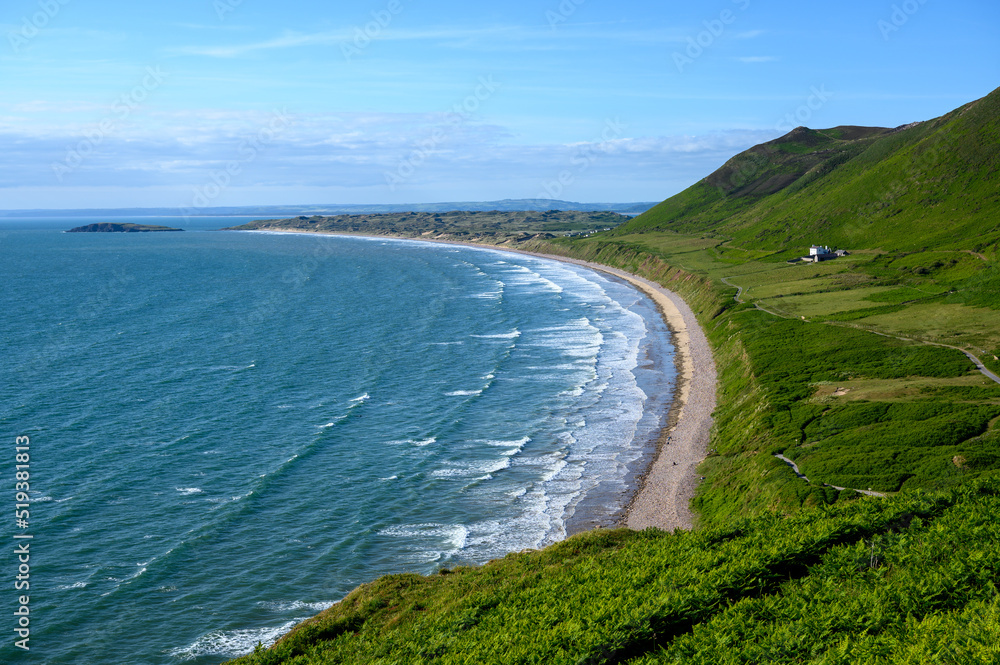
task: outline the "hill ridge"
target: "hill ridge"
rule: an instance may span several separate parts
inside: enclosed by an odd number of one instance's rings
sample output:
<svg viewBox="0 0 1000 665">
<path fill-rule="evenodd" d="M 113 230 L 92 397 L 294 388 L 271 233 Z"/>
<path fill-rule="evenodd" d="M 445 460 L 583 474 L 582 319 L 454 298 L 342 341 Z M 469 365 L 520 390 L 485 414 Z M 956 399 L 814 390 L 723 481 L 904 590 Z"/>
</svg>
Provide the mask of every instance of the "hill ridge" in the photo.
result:
<svg viewBox="0 0 1000 665">
<path fill-rule="evenodd" d="M 823 241 L 830 244 L 899 250 L 911 250 L 931 246 L 995 253 L 1000 239 L 1000 194 L 996 185 L 1000 177 L 1000 89 L 934 119 L 908 123 L 894 128 L 841 125 L 823 130 L 799 126 L 781 137 L 752 147 L 730 158 L 723 166 L 682 192 L 666 200 L 614 231 L 614 235 L 660 231 L 709 233 L 731 240 L 734 245 L 779 251 L 782 246 Z"/>
</svg>

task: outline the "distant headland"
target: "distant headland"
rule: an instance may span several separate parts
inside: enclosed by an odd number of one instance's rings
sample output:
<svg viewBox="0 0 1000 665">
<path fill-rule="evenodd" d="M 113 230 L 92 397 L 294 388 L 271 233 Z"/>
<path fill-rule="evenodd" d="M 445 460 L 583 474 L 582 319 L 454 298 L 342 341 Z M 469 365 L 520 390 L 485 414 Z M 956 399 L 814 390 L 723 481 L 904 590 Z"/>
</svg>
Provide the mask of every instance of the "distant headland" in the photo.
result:
<svg viewBox="0 0 1000 665">
<path fill-rule="evenodd" d="M 102 233 L 115 232 L 119 233 L 138 232 L 151 232 L 184 231 L 182 229 L 156 225 L 149 225 L 130 223 L 122 223 L 100 222 L 73 228 L 67 232 L 98 233 Z"/>
</svg>

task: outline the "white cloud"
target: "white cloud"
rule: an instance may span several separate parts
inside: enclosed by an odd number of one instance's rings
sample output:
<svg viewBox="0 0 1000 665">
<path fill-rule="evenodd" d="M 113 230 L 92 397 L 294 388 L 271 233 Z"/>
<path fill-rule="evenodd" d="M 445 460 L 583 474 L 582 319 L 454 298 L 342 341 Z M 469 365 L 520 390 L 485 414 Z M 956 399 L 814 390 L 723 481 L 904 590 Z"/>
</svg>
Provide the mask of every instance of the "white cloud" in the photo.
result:
<svg viewBox="0 0 1000 665">
<path fill-rule="evenodd" d="M 432 41 L 443 47 L 462 49 L 474 48 L 481 51 L 515 50 L 520 51 L 553 50 L 570 47 L 570 43 L 585 43 L 589 46 L 598 41 L 614 40 L 632 43 L 684 43 L 681 35 L 663 31 L 625 28 L 614 30 L 593 30 L 591 24 L 555 31 L 541 27 L 514 25 L 496 25 L 484 27 L 448 27 L 419 29 L 396 29 L 390 24 L 383 28 L 369 30 L 366 37 L 372 41 Z M 317 46 L 339 46 L 343 44 L 353 44 L 360 31 L 366 30 L 364 23 L 337 30 L 309 33 L 287 31 L 274 38 L 253 42 L 223 46 L 183 46 L 170 49 L 170 54 L 203 56 L 219 58 L 232 58 L 259 51 Z"/>
<path fill-rule="evenodd" d="M 151 114 L 151 125 L 141 124 L 103 137 L 79 164 L 59 182 L 53 169 L 86 135 L 73 131 L 44 134 L 0 132 L 0 150 L 9 157 L 0 166 L 0 179 L 7 192 L 49 190 L 53 201 L 90 188 L 183 192 L 149 201 L 147 205 L 190 205 L 191 192 L 234 163 L 240 168 L 231 179 L 231 192 L 214 205 L 240 204 L 236 193 L 258 189 L 276 192 L 337 190 L 339 200 L 365 201 L 535 197 L 548 190 L 544 187 L 568 171 L 572 180 L 561 197 L 577 200 L 654 200 L 668 196 L 710 173 L 735 153 L 775 137 L 775 131 L 741 130 L 696 135 L 624 136 L 573 143 L 515 143 L 507 127 L 468 120 L 456 123 L 454 116 L 442 113 L 349 113 L 297 115 L 251 152 L 247 143 L 267 122 L 271 114 L 207 110 Z M 386 177 L 408 161 L 415 166 L 398 188 L 389 191 Z M 111 199 L 103 205 L 119 205 Z"/>
</svg>

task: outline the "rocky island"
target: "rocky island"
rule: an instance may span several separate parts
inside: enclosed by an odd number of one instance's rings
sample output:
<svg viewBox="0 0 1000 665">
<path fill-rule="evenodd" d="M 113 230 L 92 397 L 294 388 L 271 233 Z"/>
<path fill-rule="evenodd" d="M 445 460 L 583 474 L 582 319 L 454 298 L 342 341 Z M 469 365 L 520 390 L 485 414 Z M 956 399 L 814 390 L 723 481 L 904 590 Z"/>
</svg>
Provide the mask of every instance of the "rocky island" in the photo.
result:
<svg viewBox="0 0 1000 665">
<path fill-rule="evenodd" d="M 85 232 L 89 233 L 102 232 L 116 232 L 120 233 L 131 232 L 154 232 L 177 231 L 184 231 L 182 229 L 156 225 L 149 225 L 129 223 L 100 222 L 73 228 L 66 232 Z"/>
</svg>

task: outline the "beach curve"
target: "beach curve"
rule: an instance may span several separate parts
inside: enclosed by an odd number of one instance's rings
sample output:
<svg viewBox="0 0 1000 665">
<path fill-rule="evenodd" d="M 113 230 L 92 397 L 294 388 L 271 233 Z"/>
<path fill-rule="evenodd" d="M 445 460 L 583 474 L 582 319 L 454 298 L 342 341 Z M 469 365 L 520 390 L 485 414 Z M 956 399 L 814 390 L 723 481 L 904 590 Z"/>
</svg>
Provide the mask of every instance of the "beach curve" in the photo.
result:
<svg viewBox="0 0 1000 665">
<path fill-rule="evenodd" d="M 657 528 L 670 531 L 677 529 L 692 529 L 695 518 L 689 506 L 700 481 L 697 468 L 707 455 L 716 401 L 716 367 L 708 340 L 689 305 L 677 294 L 647 279 L 613 267 L 573 258 L 520 250 L 506 250 L 570 263 L 613 275 L 631 284 L 653 300 L 673 335 L 678 378 L 666 425 L 660 433 L 656 454 L 626 510 L 622 525 L 632 529 Z"/>
<path fill-rule="evenodd" d="M 564 256 L 478 243 L 420 238 L 381 236 L 366 236 L 381 239 L 417 240 L 424 242 L 465 246 L 521 254 L 568 263 L 612 275 L 632 285 L 650 298 L 656 305 L 672 335 L 677 371 L 677 381 L 666 423 L 657 441 L 657 451 L 647 470 L 640 478 L 639 487 L 626 507 L 619 525 L 636 530 L 652 527 L 667 531 L 693 529 L 694 517 L 690 505 L 700 481 L 697 468 L 707 455 L 716 401 L 716 367 L 708 340 L 689 305 L 676 293 L 640 276 L 610 266 Z M 267 229 L 268 232 L 358 236 L 364 235 L 293 229 Z"/>
</svg>

